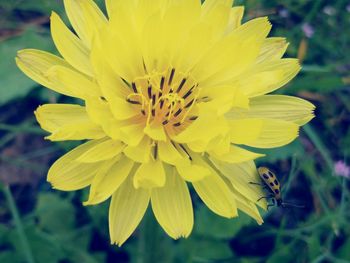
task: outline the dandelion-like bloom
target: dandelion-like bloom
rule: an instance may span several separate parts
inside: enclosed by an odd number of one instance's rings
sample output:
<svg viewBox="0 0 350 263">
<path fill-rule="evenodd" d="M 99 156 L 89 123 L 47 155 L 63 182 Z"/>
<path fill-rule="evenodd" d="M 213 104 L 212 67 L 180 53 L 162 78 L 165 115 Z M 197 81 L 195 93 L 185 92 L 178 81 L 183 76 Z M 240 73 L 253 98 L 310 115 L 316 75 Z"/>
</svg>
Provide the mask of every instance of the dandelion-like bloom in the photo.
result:
<svg viewBox="0 0 350 263">
<path fill-rule="evenodd" d="M 187 237 L 193 228 L 193 209 L 187 182 L 191 184 L 202 201 L 216 214 L 229 218 L 236 217 L 239 209 L 254 218 L 260 225 L 263 221 L 256 206 L 266 207 L 266 201 L 256 202 L 263 194 L 261 188 L 248 184 L 259 180 L 253 160 L 263 155 L 244 149 L 241 145 L 259 148 L 272 148 L 288 144 L 298 136 L 299 127 L 313 118 L 314 106 L 308 102 L 298 98 L 280 95 L 265 95 L 283 86 L 297 74 L 300 68 L 297 59 L 281 59 L 288 45 L 284 38 L 266 38 L 272 26 L 266 18 L 258 18 L 241 25 L 244 7 L 232 7 L 232 0 L 206 0 L 202 5 L 200 0 L 106 0 L 108 20 L 92 0 L 64 0 L 65 8 L 75 33 L 68 29 L 56 13 L 51 15 L 51 32 L 55 45 L 63 58 L 38 50 L 23 50 L 18 52 L 17 63 L 22 71 L 35 81 L 59 93 L 80 99 L 83 106 L 76 104 L 48 104 L 39 107 L 35 113 L 38 121 L 43 129 L 52 134 L 46 138 L 53 141 L 76 140 L 89 140 L 57 160 L 48 171 L 48 180 L 56 190 L 72 191 L 90 186 L 90 193 L 85 205 L 94 205 L 111 198 L 109 213 L 109 225 L 111 242 L 120 245 L 134 232 L 150 202 L 156 218 L 167 234 L 174 238 Z"/>
</svg>

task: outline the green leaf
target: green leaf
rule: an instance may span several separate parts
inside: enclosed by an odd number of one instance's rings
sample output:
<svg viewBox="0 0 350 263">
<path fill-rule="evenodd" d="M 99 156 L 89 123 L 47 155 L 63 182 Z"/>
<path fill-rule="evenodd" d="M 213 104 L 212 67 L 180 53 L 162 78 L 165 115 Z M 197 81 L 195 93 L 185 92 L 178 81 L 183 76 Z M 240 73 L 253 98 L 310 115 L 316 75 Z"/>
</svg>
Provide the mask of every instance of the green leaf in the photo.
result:
<svg viewBox="0 0 350 263">
<path fill-rule="evenodd" d="M 39 31 L 39 28 L 31 27 L 19 36 L 0 42 L 0 105 L 1 105 L 13 99 L 25 96 L 34 87 L 38 85 L 22 73 L 16 66 L 15 59 L 17 51 L 26 48 L 30 48 L 41 49 L 50 51 L 53 50 L 53 43 L 49 34 L 48 31 Z"/>
<path fill-rule="evenodd" d="M 234 237 L 237 232 L 244 226 L 252 222 L 252 220 L 242 212 L 239 215 L 239 217 L 231 219 L 227 219 L 219 216 L 213 213 L 206 207 L 203 204 L 196 212 L 195 233 L 203 236 L 220 239 L 228 239 Z"/>
<path fill-rule="evenodd" d="M 62 234 L 66 233 L 71 232 L 74 227 L 75 215 L 74 207 L 70 201 L 62 199 L 58 195 L 49 193 L 44 193 L 39 196 L 37 207 L 35 213 L 38 218 L 38 225 L 43 229 L 50 232 L 55 233 Z"/>
</svg>

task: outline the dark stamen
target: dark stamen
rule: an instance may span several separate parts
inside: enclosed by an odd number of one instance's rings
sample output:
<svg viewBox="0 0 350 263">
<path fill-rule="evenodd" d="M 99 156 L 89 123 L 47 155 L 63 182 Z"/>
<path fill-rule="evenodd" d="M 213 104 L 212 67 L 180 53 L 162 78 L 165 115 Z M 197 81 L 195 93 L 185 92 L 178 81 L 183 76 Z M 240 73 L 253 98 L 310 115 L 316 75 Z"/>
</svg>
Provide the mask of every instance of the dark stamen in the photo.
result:
<svg viewBox="0 0 350 263">
<path fill-rule="evenodd" d="M 100 95 L 100 99 L 105 102 L 108 100 L 104 97 L 102 96 L 101 96 Z"/>
<path fill-rule="evenodd" d="M 186 149 L 182 144 L 180 144 L 178 145 L 182 148 L 183 152 L 184 150 L 185 152 L 188 156 L 191 161 L 194 160 L 192 158 Z"/>
<path fill-rule="evenodd" d="M 133 104 L 137 105 L 141 105 L 142 104 L 138 101 L 134 101 L 129 99 L 127 99 L 127 102 Z"/>
<path fill-rule="evenodd" d="M 182 109 L 179 109 L 174 115 L 174 117 L 177 117 L 182 111 Z"/>
<path fill-rule="evenodd" d="M 144 59 L 143 61 L 143 67 L 146 74 L 148 73 L 146 65 Z"/>
<path fill-rule="evenodd" d="M 181 98 L 185 99 L 191 95 L 192 93 L 192 88 Z"/>
<path fill-rule="evenodd" d="M 164 104 L 164 100 L 162 99 L 160 102 L 160 108 L 161 110 Z"/>
<path fill-rule="evenodd" d="M 135 93 L 139 93 L 137 92 L 136 83 L 135 82 L 132 82 L 132 88 Z"/>
<path fill-rule="evenodd" d="M 148 89 L 148 96 L 150 100 L 152 97 L 152 86 L 149 86 Z"/>
<path fill-rule="evenodd" d="M 143 110 L 141 110 L 141 113 L 144 115 L 146 115 L 146 112 Z"/>
<path fill-rule="evenodd" d="M 179 122 L 172 125 L 175 127 L 178 127 L 182 124 Z"/>
<path fill-rule="evenodd" d="M 129 87 L 131 87 L 130 83 L 128 82 L 123 78 L 120 79 L 125 83 L 123 84 L 125 84 Z"/>
<path fill-rule="evenodd" d="M 151 111 L 153 118 L 155 115 L 155 109 L 151 109 L 153 110 Z"/>
<path fill-rule="evenodd" d="M 193 116 L 188 119 L 192 121 L 193 121 L 199 118 L 197 117 L 199 116 Z"/>
<path fill-rule="evenodd" d="M 174 67 L 171 71 L 168 83 L 168 85 L 172 85 L 170 84 L 172 83 L 175 72 L 175 71 Z"/>
<path fill-rule="evenodd" d="M 163 76 L 162 76 L 160 84 L 160 89 L 163 90 L 165 81 L 165 77 Z"/>
<path fill-rule="evenodd" d="M 185 77 L 180 84 L 176 92 L 178 92 L 176 93 L 180 92 L 186 82 L 187 79 Z"/>
<path fill-rule="evenodd" d="M 194 102 L 194 99 L 190 101 L 185 107 L 185 108 L 189 108 Z"/>
<path fill-rule="evenodd" d="M 156 96 L 157 95 L 153 94 L 152 99 L 152 105 L 154 106 L 156 102 Z"/>
<path fill-rule="evenodd" d="M 162 124 L 165 125 L 169 123 L 168 119 L 167 121 L 166 119 L 165 122 L 164 120 Z"/>
<path fill-rule="evenodd" d="M 157 142 L 154 147 L 154 158 L 156 161 L 157 158 L 158 146 Z"/>
</svg>

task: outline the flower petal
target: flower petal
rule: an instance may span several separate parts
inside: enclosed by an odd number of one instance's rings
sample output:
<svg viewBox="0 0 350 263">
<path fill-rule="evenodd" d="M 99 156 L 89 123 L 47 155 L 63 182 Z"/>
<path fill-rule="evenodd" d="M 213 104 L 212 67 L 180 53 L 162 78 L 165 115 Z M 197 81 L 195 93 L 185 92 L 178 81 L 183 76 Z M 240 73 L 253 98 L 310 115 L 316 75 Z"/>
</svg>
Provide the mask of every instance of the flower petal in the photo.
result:
<svg viewBox="0 0 350 263">
<path fill-rule="evenodd" d="M 73 140 L 94 139 L 98 139 L 106 136 L 100 127 L 95 124 L 91 122 L 88 116 L 84 107 L 78 105 L 66 104 L 45 104 L 47 105 L 40 106 L 35 112 L 36 117 L 40 125 L 43 129 L 52 133 L 53 134 L 47 137 L 47 138 L 54 141 L 63 140 Z"/>
<path fill-rule="evenodd" d="M 251 201 L 245 197 L 237 191 L 235 189 L 231 189 L 231 190 L 234 194 L 238 209 L 242 211 L 251 217 L 255 219 L 258 224 L 261 225 L 263 222 L 263 220 L 254 202 Z"/>
<path fill-rule="evenodd" d="M 89 57 L 89 51 L 82 41 L 67 28 L 59 16 L 54 12 L 52 12 L 51 19 L 51 32 L 53 40 L 60 54 L 64 57 L 67 62 L 80 71 L 92 77 L 93 73 Z"/>
<path fill-rule="evenodd" d="M 305 124 L 311 120 L 314 116 L 313 112 L 316 106 L 305 100 L 296 97 L 280 95 L 265 95 L 252 98 L 250 101 L 250 106 L 249 110 L 237 109 L 232 110 L 231 112 L 226 115 L 230 118 L 238 119 L 245 118 L 266 118 L 283 120 L 296 123 L 301 126 Z"/>
<path fill-rule="evenodd" d="M 149 162 L 151 154 L 151 148 L 152 144 L 150 138 L 146 136 L 145 136 L 137 146 L 128 145 L 123 151 L 125 155 L 131 159 L 136 162 L 145 163 Z"/>
<path fill-rule="evenodd" d="M 58 66 L 71 67 L 68 63 L 59 57 L 43 51 L 32 49 L 25 49 L 17 52 L 16 62 L 18 67 L 29 77 L 40 84 L 50 89 L 62 94 L 75 97 L 75 93 L 70 89 L 48 79 L 46 72 L 53 66 Z"/>
<path fill-rule="evenodd" d="M 122 152 L 125 146 L 121 141 L 117 141 L 107 138 L 106 138 L 99 144 L 94 147 L 93 147 L 80 156 L 77 160 L 78 161 L 84 163 L 90 163 L 97 162 L 105 160 L 108 160 L 114 157 Z"/>
<path fill-rule="evenodd" d="M 163 161 L 169 164 L 175 165 L 178 161 L 182 160 L 183 158 L 182 156 L 176 148 L 170 141 L 164 142 L 160 141 L 159 143 L 158 141 L 158 148 L 159 158 Z"/>
<path fill-rule="evenodd" d="M 127 99 L 123 99 L 116 97 L 112 98 L 111 97 L 109 101 L 111 109 L 111 110 L 114 116 L 117 120 L 125 120 L 131 118 L 140 114 L 139 110 L 138 110 L 132 105 L 125 100 Z"/>
<path fill-rule="evenodd" d="M 231 121 L 231 142 L 238 144 L 243 144 L 254 147 L 261 148 L 270 148 L 279 147 L 287 144 L 293 141 L 298 135 L 299 129 L 299 125 L 291 122 L 281 120 L 271 119 L 244 119 L 240 120 L 235 120 Z"/>
<path fill-rule="evenodd" d="M 133 232 L 140 222 L 144 214 L 147 209 L 150 198 L 150 192 L 146 189 L 134 189 L 132 182 L 132 178 L 133 177 L 129 176 L 113 195 L 110 205 L 109 212 L 109 228 L 111 243 L 120 246 L 126 241 Z"/>
<path fill-rule="evenodd" d="M 77 33 L 80 38 L 88 48 L 90 48 L 93 37 L 100 31 L 102 27 L 106 25 L 107 21 L 104 15 L 95 3 L 94 1 L 90 0 L 64 0 L 64 4 L 67 15 L 74 29 Z"/>
<path fill-rule="evenodd" d="M 250 21 L 235 29 L 232 33 L 216 43 L 202 58 L 195 67 L 192 73 L 202 87 L 216 86 L 222 84 L 231 79 L 240 75 L 250 67 L 257 57 L 260 51 L 261 46 L 265 38 L 271 29 L 271 25 L 266 17 L 262 17 Z"/>
<path fill-rule="evenodd" d="M 244 75 L 240 76 L 238 82 L 241 89 L 247 96 L 251 97 L 255 97 L 263 95 L 271 92 L 285 85 L 297 75 L 301 68 L 297 59 L 281 59 L 274 61 L 268 61 L 264 63 L 259 64 L 250 71 L 247 71 Z"/>
<path fill-rule="evenodd" d="M 54 66 L 48 70 L 46 74 L 49 80 L 55 83 L 60 86 L 65 90 L 69 90 L 73 93 L 75 97 L 83 99 L 90 96 L 96 97 L 101 96 L 101 92 L 98 86 L 89 78 L 87 76 L 67 67 L 59 66 Z"/>
<path fill-rule="evenodd" d="M 151 191 L 151 202 L 153 211 L 157 220 L 168 235 L 175 239 L 182 237 L 188 237 L 192 230 L 193 226 L 193 211 L 191 199 L 188 188 L 184 180 L 175 172 L 174 168 L 168 167 L 167 170 L 167 179 L 164 187 L 158 188 L 153 188 Z"/>
<path fill-rule="evenodd" d="M 130 173 L 133 166 L 134 162 L 128 158 L 122 156 L 121 158 L 117 158 L 111 161 L 106 165 L 105 169 L 101 169 L 94 178 L 91 184 L 89 199 L 83 205 L 92 205 L 100 203 L 108 199 L 119 187 L 124 181 Z"/>
<path fill-rule="evenodd" d="M 53 188 L 65 191 L 72 191 L 81 189 L 91 184 L 93 178 L 97 173 L 103 166 L 104 162 L 88 163 L 81 163 L 76 160 L 87 151 L 99 144 L 102 140 L 93 140 L 77 147 L 66 154 L 60 158 L 53 164 L 49 170 L 47 180 L 52 184 Z"/>
<path fill-rule="evenodd" d="M 261 49 L 260 54 L 256 60 L 256 64 L 262 63 L 266 61 L 269 61 L 281 59 L 287 48 L 289 44 L 290 43 L 287 43 L 285 38 L 273 37 L 271 38 L 267 38 L 264 42 Z"/>
<path fill-rule="evenodd" d="M 234 189 L 238 191 L 242 195 L 251 201 L 256 203 L 259 198 L 266 195 L 261 187 L 253 185 L 249 183 L 260 183 L 261 180 L 257 172 L 257 170 L 253 161 L 250 161 L 242 163 L 233 164 L 227 163 L 212 157 L 209 158 L 215 166 L 231 183 Z M 266 200 L 264 199 L 257 203 L 264 208 L 266 208 Z"/>
<path fill-rule="evenodd" d="M 228 33 L 237 28 L 241 25 L 241 23 L 244 13 L 244 7 L 242 6 L 232 7 L 231 10 L 228 25 L 226 31 L 227 29 L 227 33 Z"/>
<path fill-rule="evenodd" d="M 150 125 L 146 125 L 146 126 L 144 129 L 145 134 L 146 134 L 151 138 L 154 140 L 159 141 L 166 141 L 167 136 L 163 127 L 163 125 L 159 125 L 151 123 Z"/>
<path fill-rule="evenodd" d="M 201 180 L 206 177 L 211 175 L 212 174 L 212 170 L 210 169 L 206 163 L 199 154 L 196 154 L 191 152 L 191 161 L 183 161 L 179 162 L 176 164 L 176 168 L 180 176 L 185 180 L 191 182 L 196 182 Z"/>
<path fill-rule="evenodd" d="M 144 123 L 138 123 L 134 124 L 126 125 L 120 128 L 120 137 L 122 141 L 131 146 L 136 146 L 140 143 L 144 136 L 143 127 L 144 129 Z"/>
<path fill-rule="evenodd" d="M 214 152 L 209 152 L 210 156 L 212 156 L 222 161 L 230 163 L 239 163 L 248 161 L 253 160 L 257 158 L 265 156 L 264 154 L 260 154 L 249 151 L 237 146 L 233 145 L 230 146 L 230 150 L 228 153 L 222 154 L 218 154 Z"/>
<path fill-rule="evenodd" d="M 237 216 L 237 206 L 235 201 L 234 196 L 225 182 L 212 168 L 211 170 L 211 175 L 206 177 L 203 179 L 192 183 L 195 190 L 200 197 L 210 210 L 211 210 L 215 213 L 224 217 L 232 218 Z"/>
<path fill-rule="evenodd" d="M 163 187 L 165 183 L 166 179 L 165 171 L 163 165 L 162 161 L 158 160 L 151 160 L 147 163 L 142 163 L 140 166 L 137 170 L 134 177 L 134 186 L 136 189 L 141 188 L 146 188 Z"/>
</svg>

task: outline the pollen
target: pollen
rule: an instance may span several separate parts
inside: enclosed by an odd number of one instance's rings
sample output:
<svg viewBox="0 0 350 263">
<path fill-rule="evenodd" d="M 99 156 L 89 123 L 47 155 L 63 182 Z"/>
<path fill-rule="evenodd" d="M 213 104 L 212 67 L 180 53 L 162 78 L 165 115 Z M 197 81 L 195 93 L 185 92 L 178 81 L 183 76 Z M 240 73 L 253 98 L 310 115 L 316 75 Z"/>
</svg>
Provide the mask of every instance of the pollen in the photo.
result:
<svg viewBox="0 0 350 263">
<path fill-rule="evenodd" d="M 148 125 L 151 123 L 158 124 L 162 124 L 166 130 L 171 126 L 176 128 L 179 133 L 191 122 L 199 118 L 192 111 L 192 110 L 200 95 L 200 89 L 198 84 L 193 78 L 178 71 L 174 67 L 165 72 L 149 74 L 135 79 L 132 83 L 126 83 L 129 88 L 130 93 L 126 96 L 126 101 L 135 107 L 135 110 L 139 111 L 141 117 L 146 119 Z"/>
</svg>

